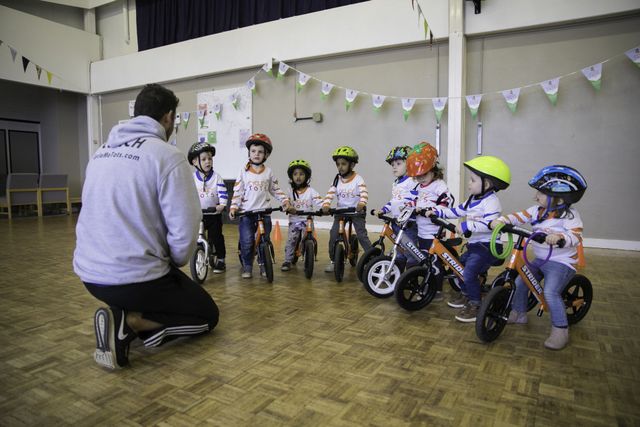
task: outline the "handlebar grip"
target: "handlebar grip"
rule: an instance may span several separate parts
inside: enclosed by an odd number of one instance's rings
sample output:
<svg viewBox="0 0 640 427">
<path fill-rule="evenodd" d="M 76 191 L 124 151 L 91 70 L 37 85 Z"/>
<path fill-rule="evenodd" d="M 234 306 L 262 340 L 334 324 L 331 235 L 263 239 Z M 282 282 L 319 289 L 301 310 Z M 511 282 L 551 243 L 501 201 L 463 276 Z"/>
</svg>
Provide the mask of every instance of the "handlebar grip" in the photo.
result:
<svg viewBox="0 0 640 427">
<path fill-rule="evenodd" d="M 473 234 L 470 230 L 466 230 L 463 234 L 465 238 L 469 238 Z"/>
<path fill-rule="evenodd" d="M 542 232 L 535 234 L 532 239 L 538 243 L 542 243 L 541 244 L 545 243 L 545 242 L 547 235 L 544 233 L 540 233 Z"/>
<path fill-rule="evenodd" d="M 556 244 L 558 248 L 563 248 L 566 244 L 566 240 L 563 238 L 562 238 L 556 243 L 558 244 Z"/>
</svg>

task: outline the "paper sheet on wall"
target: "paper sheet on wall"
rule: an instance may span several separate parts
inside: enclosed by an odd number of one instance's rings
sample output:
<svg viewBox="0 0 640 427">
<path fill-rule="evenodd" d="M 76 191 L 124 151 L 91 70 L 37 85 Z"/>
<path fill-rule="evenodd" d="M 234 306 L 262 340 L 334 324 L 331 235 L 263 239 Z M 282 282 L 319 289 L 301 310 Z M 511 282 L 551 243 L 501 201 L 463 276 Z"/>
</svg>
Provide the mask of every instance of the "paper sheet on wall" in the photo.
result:
<svg viewBox="0 0 640 427">
<path fill-rule="evenodd" d="M 247 86 L 197 93 L 197 109 L 204 112 L 198 124 L 198 140 L 214 144 L 216 148 L 216 155 L 214 159 L 214 170 L 225 179 L 236 179 L 241 167 L 245 165 L 247 160 L 247 154 L 245 142 L 252 133 L 252 92 Z M 236 108 L 231 104 L 236 99 Z"/>
</svg>

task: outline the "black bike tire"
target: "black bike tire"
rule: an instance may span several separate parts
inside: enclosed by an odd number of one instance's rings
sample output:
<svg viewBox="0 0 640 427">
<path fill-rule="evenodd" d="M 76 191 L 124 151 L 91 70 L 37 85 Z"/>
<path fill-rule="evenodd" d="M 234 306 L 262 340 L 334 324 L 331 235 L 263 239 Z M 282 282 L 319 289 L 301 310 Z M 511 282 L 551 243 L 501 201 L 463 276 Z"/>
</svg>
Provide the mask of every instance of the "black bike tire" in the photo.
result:
<svg viewBox="0 0 640 427">
<path fill-rule="evenodd" d="M 417 311 L 427 306 L 433 299 L 437 290 L 436 278 L 427 266 L 417 266 L 408 269 L 400 276 L 394 290 L 394 295 L 399 305 L 406 310 L 411 311 Z M 409 289 L 416 277 L 427 277 L 426 282 L 427 290 L 424 296 L 417 301 L 411 301 L 416 294 L 415 289 Z M 405 293 L 406 290 L 410 290 L 409 299 Z"/>
<path fill-rule="evenodd" d="M 310 239 L 305 242 L 304 253 L 304 267 L 305 277 L 310 280 L 313 274 L 315 258 L 315 244 L 313 240 Z"/>
<path fill-rule="evenodd" d="M 345 258 L 345 246 L 340 242 L 336 244 L 334 255 L 334 277 L 337 282 L 342 282 L 344 276 Z"/>
<path fill-rule="evenodd" d="M 365 251 L 358 261 L 356 265 L 356 271 L 358 279 L 361 283 L 365 284 L 365 278 L 364 274 L 365 268 L 369 261 L 375 257 L 383 253 L 383 250 L 378 246 L 373 246 L 366 251 Z"/>
<path fill-rule="evenodd" d="M 593 299 L 593 290 L 592 285 L 589 279 L 583 275 L 577 273 L 566 285 L 561 294 L 567 311 L 567 318 L 569 325 L 575 324 L 581 321 L 585 317 L 589 310 Z M 582 298 L 584 299 L 584 303 L 576 310 L 573 306 L 572 302 L 576 297 L 580 297 L 579 292 L 582 288 Z M 571 292 L 568 291 L 575 287 L 575 291 Z M 568 311 L 570 309 L 574 310 L 571 312 Z"/>
<path fill-rule="evenodd" d="M 190 270 L 192 278 L 195 282 L 199 284 L 203 284 L 207 277 L 208 273 L 208 267 L 206 264 L 206 259 L 204 260 L 206 268 L 204 270 L 204 274 L 202 278 L 198 273 L 199 269 L 198 268 L 198 255 L 201 253 L 204 259 L 205 250 L 202 244 L 198 244 L 195 251 L 192 256 L 190 260 Z"/>
<path fill-rule="evenodd" d="M 261 243 L 261 248 L 263 259 L 262 258 L 263 265 L 267 280 L 270 283 L 272 283 L 274 279 L 273 262 L 272 251 L 270 247 L 270 243 Z"/>
<path fill-rule="evenodd" d="M 509 303 L 509 294 L 511 290 L 503 286 L 496 286 L 484 297 L 476 318 L 476 334 L 481 341 L 485 343 L 491 342 L 498 338 L 506 325 L 510 310 Z"/>
</svg>

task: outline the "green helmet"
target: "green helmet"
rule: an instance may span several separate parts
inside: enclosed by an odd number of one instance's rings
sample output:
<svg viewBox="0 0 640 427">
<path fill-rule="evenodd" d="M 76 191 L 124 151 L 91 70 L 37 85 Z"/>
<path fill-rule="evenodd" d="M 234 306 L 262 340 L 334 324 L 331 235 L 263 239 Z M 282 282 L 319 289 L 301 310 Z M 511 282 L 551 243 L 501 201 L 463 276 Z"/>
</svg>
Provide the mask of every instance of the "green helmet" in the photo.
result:
<svg viewBox="0 0 640 427">
<path fill-rule="evenodd" d="M 310 180 L 312 172 L 311 168 L 310 163 L 302 159 L 297 159 L 299 160 L 294 160 L 290 162 L 287 170 L 288 179 L 292 179 L 293 173 L 296 168 L 299 168 L 305 171 L 307 183 Z"/>
<path fill-rule="evenodd" d="M 343 158 L 351 162 L 358 163 L 359 158 L 358 154 L 355 149 L 349 146 L 341 146 L 334 150 L 332 154 L 333 161 L 335 161 L 339 158 Z"/>
<path fill-rule="evenodd" d="M 506 163 L 497 157 L 491 156 L 480 156 L 463 163 L 467 168 L 476 173 L 479 177 L 489 179 L 497 190 L 504 190 L 510 185 L 511 179 L 510 169 Z"/>
</svg>

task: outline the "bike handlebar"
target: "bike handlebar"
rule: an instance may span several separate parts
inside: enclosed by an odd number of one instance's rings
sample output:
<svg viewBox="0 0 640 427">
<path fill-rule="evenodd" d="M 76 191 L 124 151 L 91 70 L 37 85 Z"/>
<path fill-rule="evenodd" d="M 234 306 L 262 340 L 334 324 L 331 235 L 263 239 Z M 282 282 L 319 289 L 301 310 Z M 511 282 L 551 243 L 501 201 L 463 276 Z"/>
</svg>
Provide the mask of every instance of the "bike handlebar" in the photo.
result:
<svg viewBox="0 0 640 427">
<path fill-rule="evenodd" d="M 323 212 L 321 210 L 313 211 L 300 211 L 296 210 L 293 214 L 292 212 L 291 215 L 308 216 L 319 216 L 323 215 Z"/>
<path fill-rule="evenodd" d="M 547 234 L 543 232 L 534 232 L 527 229 L 523 228 L 510 224 L 505 223 L 501 230 L 501 231 L 506 232 L 520 236 L 524 238 L 528 238 L 532 236 L 532 238 L 535 242 L 543 244 L 546 240 Z M 565 238 L 561 238 L 556 244 L 557 247 L 561 248 L 565 246 L 566 242 Z"/>
<path fill-rule="evenodd" d="M 267 215 L 273 212 L 278 211 L 282 211 L 282 207 L 278 207 L 276 208 L 269 208 L 252 210 L 240 212 L 236 214 L 237 217 L 241 217 L 243 216 L 259 214 L 263 215 Z"/>
<path fill-rule="evenodd" d="M 443 227 L 449 231 L 453 233 L 457 233 L 456 226 L 452 223 L 444 219 L 440 218 L 436 214 L 432 214 L 427 216 L 431 221 L 431 222 L 435 224 Z M 469 238 L 472 234 L 471 230 L 466 230 L 463 234 L 464 238 Z M 427 217 L 426 211 L 422 211 L 418 214 L 424 217 Z"/>
<path fill-rule="evenodd" d="M 347 208 L 330 208 L 327 214 L 330 215 L 354 214 L 357 212 L 355 207 L 349 207 Z M 366 207 L 365 210 L 366 212 Z"/>
<path fill-rule="evenodd" d="M 221 215 L 222 211 L 218 212 L 215 207 L 208 207 L 210 208 L 202 209 L 202 214 L 205 215 Z"/>
<path fill-rule="evenodd" d="M 374 209 L 373 208 L 370 212 L 371 215 L 379 218 L 388 223 L 395 222 L 395 219 L 391 217 L 386 216 L 380 213 L 376 214 Z"/>
</svg>

